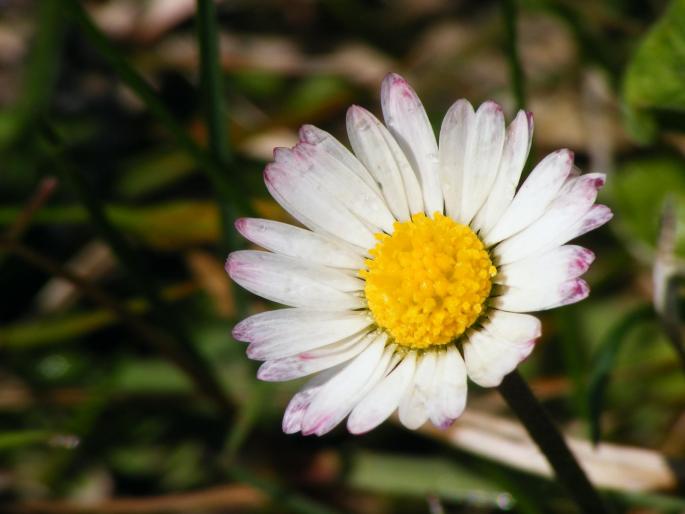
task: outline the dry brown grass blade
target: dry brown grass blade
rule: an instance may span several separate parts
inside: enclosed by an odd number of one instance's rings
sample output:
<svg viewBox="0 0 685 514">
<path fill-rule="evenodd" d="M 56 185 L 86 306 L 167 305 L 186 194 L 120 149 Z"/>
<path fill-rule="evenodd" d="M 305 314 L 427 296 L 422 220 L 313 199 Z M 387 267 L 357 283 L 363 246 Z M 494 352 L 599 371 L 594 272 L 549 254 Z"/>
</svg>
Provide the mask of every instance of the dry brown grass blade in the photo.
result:
<svg viewBox="0 0 685 514">
<path fill-rule="evenodd" d="M 109 247 L 100 240 L 93 240 L 88 242 L 73 255 L 65 267 L 92 282 L 99 281 L 107 276 L 116 269 L 117 262 Z M 63 311 L 74 305 L 82 293 L 70 282 L 60 277 L 51 277 L 39 291 L 36 295 L 36 303 L 38 310 L 42 313 L 51 313 Z"/>
<path fill-rule="evenodd" d="M 72 501 L 39 500 L 0 505 L 2 512 L 13 513 L 79 514 L 88 513 L 104 513 L 108 514 L 131 513 L 181 512 L 204 510 L 213 510 L 223 512 L 242 512 L 263 507 L 267 501 L 266 497 L 254 488 L 244 485 L 230 485 L 216 487 L 194 492 L 158 496 L 143 498 L 117 498 L 95 503 L 80 503 Z"/>
<path fill-rule="evenodd" d="M 41 180 L 30 199 L 27 202 L 19 215 L 7 231 L 5 237 L 11 240 L 20 238 L 30 225 L 34 215 L 50 198 L 58 186 L 58 182 L 56 178 L 52 177 L 48 177 Z"/>
<path fill-rule="evenodd" d="M 460 449 L 488 458 L 520 470 L 540 476 L 551 477 L 552 471 L 544 457 L 522 427 L 517 422 L 498 416 L 470 409 L 446 432 L 427 425 L 421 431 L 428 436 L 445 442 Z M 593 483 L 600 488 L 635 492 L 642 491 L 668 490 L 677 487 L 677 478 L 663 455 L 653 450 L 607 443 L 603 443 L 595 447 L 588 441 L 566 436 L 568 444 Z"/>
</svg>

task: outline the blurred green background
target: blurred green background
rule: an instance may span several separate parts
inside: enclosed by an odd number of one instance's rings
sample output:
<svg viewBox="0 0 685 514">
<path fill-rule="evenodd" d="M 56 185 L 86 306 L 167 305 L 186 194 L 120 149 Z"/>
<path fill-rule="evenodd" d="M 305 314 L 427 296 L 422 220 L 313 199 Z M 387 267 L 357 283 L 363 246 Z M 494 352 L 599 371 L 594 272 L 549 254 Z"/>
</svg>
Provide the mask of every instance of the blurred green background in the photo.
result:
<svg viewBox="0 0 685 514">
<path fill-rule="evenodd" d="M 543 314 L 543 339 L 521 370 L 566 434 L 572 437 L 581 462 L 618 513 L 685 512 L 682 475 L 685 459 L 685 358 L 680 321 L 685 230 L 685 0 L 585 0 L 455 1 L 443 0 L 230 0 L 216 2 L 187 0 L 0 0 L 0 512 L 487 513 L 505 511 L 536 514 L 576 512 L 565 493 L 556 485 L 496 392 L 471 386 L 467 412 L 449 432 L 409 432 L 390 421 L 366 436 L 352 437 L 341 428 L 321 439 L 283 435 L 279 424 L 283 408 L 299 383 L 266 384 L 254 378 L 256 366 L 229 334 L 236 320 L 270 305 L 230 285 L 222 266 L 228 250 L 246 247 L 231 223 L 241 214 L 288 219 L 267 194 L 260 174 L 274 147 L 295 144 L 299 124 L 314 123 L 345 140 L 345 109 L 354 102 L 378 113 L 379 81 L 391 70 L 405 75 L 420 95 L 435 127 L 456 98 L 499 101 L 510 119 L 521 105 L 535 114 L 535 135 L 529 166 L 554 148 L 571 148 L 581 169 L 608 173 L 608 185 L 599 198 L 616 212 L 611 224 L 581 239 L 598 257 L 587 278 L 594 292 L 585 302 Z M 603 441 L 600 452 L 592 452 L 592 440 Z"/>
</svg>

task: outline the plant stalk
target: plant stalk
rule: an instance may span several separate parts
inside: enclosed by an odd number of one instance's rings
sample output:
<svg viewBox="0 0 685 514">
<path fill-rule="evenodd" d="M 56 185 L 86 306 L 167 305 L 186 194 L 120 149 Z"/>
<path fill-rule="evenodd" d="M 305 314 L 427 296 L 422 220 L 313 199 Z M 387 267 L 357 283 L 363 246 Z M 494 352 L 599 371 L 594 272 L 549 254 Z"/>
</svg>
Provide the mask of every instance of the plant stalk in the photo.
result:
<svg viewBox="0 0 685 514">
<path fill-rule="evenodd" d="M 520 420 L 553 469 L 559 481 L 563 485 L 582 513 L 587 514 L 605 514 L 609 513 L 602 499 L 570 450 L 561 433 L 518 372 L 515 370 L 504 378 L 498 389 L 505 400 Z"/>
</svg>

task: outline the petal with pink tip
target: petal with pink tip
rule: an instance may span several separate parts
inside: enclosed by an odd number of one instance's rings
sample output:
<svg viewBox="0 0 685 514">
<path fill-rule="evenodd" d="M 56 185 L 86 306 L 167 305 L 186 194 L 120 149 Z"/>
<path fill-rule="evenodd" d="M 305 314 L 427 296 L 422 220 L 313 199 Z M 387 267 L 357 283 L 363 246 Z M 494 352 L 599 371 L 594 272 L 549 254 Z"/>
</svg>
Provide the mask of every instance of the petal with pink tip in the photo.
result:
<svg viewBox="0 0 685 514">
<path fill-rule="evenodd" d="M 571 239 L 578 236 L 584 229 L 586 216 L 594 217 L 593 204 L 597 196 L 598 189 L 604 184 L 603 174 L 587 174 L 570 180 L 562 192 L 552 203 L 538 220 L 520 232 L 500 244 L 495 248 L 494 252 L 499 264 L 508 264 L 533 255 L 539 255 L 565 243 Z M 589 226 L 595 225 L 591 222 Z"/>
<path fill-rule="evenodd" d="M 233 328 L 234 339 L 251 342 L 246 353 L 251 359 L 268 360 L 291 356 L 333 343 L 358 333 L 372 324 L 370 316 L 365 311 L 317 311 L 294 308 L 286 308 L 260 313 L 246 318 Z"/>
<path fill-rule="evenodd" d="M 389 74 L 383 81 L 381 89 L 381 104 L 386 125 L 397 141 L 409 160 L 419 178 L 423 193 L 425 213 L 432 216 L 435 211 L 443 212 L 443 197 L 440 185 L 438 159 L 438 148 L 433 130 L 421 101 L 406 80 L 396 74 Z"/>
<path fill-rule="evenodd" d="M 291 399 L 284 413 L 282 424 L 283 433 L 292 434 L 301 431 L 301 425 L 304 414 L 314 398 L 323 385 L 337 375 L 344 366 L 343 364 L 337 366 L 321 372 L 316 375 L 307 382 Z"/>
<path fill-rule="evenodd" d="M 392 136 L 377 118 L 363 108 L 353 105 L 347 112 L 347 127 L 349 139 L 356 155 L 380 184 L 384 196 L 390 208 L 397 219 L 401 221 L 408 221 L 412 213 L 423 211 L 423 202 L 421 190 L 415 173 L 406 157 Z"/>
<path fill-rule="evenodd" d="M 247 239 L 265 249 L 309 262 L 328 266 L 358 270 L 362 268 L 364 264 L 363 255 L 357 247 L 347 244 L 336 238 L 276 221 L 254 218 L 241 218 L 235 221 L 235 228 Z"/>
<path fill-rule="evenodd" d="M 312 181 L 310 176 L 300 171 L 297 167 L 276 163 L 272 163 L 265 168 L 264 177 L 267 188 L 274 199 L 278 202 L 296 219 L 312 230 L 319 231 L 340 239 L 363 249 L 368 249 L 375 245 L 373 230 L 368 227 L 349 210 L 340 200 L 337 195 L 333 194 L 316 181 Z"/>
<path fill-rule="evenodd" d="M 493 298 L 492 305 L 497 309 L 518 313 L 546 310 L 578 302 L 586 298 L 590 290 L 588 285 L 584 280 L 576 278 L 558 284 L 554 284 L 541 288 L 535 289 L 520 287 L 506 287 L 501 295 Z"/>
<path fill-rule="evenodd" d="M 358 400 L 358 396 L 374 375 L 385 371 L 381 365 L 387 338 L 383 335 L 378 337 L 362 352 L 335 376 L 320 389 L 307 409 L 302 420 L 302 434 L 307 435 L 323 435 L 336 426 L 350 411 Z"/>
<path fill-rule="evenodd" d="M 270 360 L 263 363 L 258 370 L 257 377 L 261 380 L 272 382 L 281 382 L 303 377 L 335 366 L 348 361 L 355 357 L 367 347 L 374 336 L 362 332 L 331 344 L 292 356 Z"/>
<path fill-rule="evenodd" d="M 542 216 L 563 186 L 573 167 L 573 153 L 568 150 L 560 150 L 547 156 L 538 164 L 525 181 L 500 219 L 489 232 L 485 233 L 483 240 L 488 245 L 492 245 L 515 234 L 528 226 Z"/>
<path fill-rule="evenodd" d="M 535 254 L 523 259 L 500 267 L 494 279 L 494 283 L 516 287 L 528 287 L 534 289 L 542 288 L 578 277 L 585 273 L 594 259 L 594 253 L 583 247 L 572 245 L 565 245 L 553 249 L 540 255 Z"/>
<path fill-rule="evenodd" d="M 369 172 L 349 150 L 333 136 L 327 132 L 319 128 L 312 125 L 304 125 L 300 128 L 299 135 L 301 140 L 319 147 L 326 153 L 341 163 L 362 179 L 367 185 L 377 193 L 381 193 L 377 184 Z"/>
</svg>

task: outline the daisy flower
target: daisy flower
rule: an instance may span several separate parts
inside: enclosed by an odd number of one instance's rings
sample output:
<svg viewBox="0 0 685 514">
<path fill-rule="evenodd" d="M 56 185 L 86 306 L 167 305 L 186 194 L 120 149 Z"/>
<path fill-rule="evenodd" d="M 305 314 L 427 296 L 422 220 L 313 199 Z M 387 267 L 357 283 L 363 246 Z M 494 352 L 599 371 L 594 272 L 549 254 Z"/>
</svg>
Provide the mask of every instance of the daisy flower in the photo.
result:
<svg viewBox="0 0 685 514">
<path fill-rule="evenodd" d="M 475 110 L 467 100 L 456 101 L 444 118 L 437 141 L 418 95 L 402 77 L 392 73 L 382 82 L 381 99 L 385 125 L 365 109 L 354 105 L 347 112 L 347 130 L 353 153 L 326 131 L 307 125 L 300 129 L 300 142 L 292 149 L 277 148 L 263 176 L 273 198 L 306 228 L 263 219 L 239 219 L 235 226 L 244 237 L 268 251 L 238 251 L 230 254 L 225 267 L 233 280 L 256 295 L 290 307 L 253 315 L 234 327 L 234 339 L 249 342 L 247 356 L 262 362 L 257 378 L 268 381 L 283 381 L 314 375 L 290 401 L 283 419 L 284 432 L 324 435 L 346 418 L 349 432 L 362 433 L 375 428 L 397 410 L 402 425 L 414 430 L 428 421 L 444 429 L 463 413 L 467 396 L 467 377 L 480 386 L 495 387 L 530 354 L 541 331 L 539 319 L 527 313 L 557 307 L 584 299 L 590 290 L 581 278 L 595 257 L 590 250 L 565 243 L 607 222 L 613 214 L 605 205 L 594 205 L 598 190 L 604 183 L 604 174 L 579 174 L 570 150 L 560 150 L 545 157 L 516 190 L 530 148 L 533 129 L 532 116 L 521 110 L 507 128 L 501 106 L 488 100 Z"/>
</svg>

